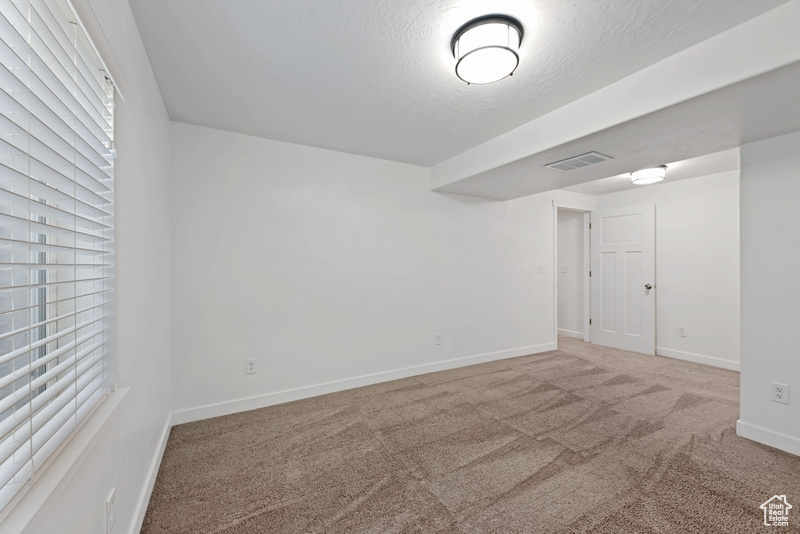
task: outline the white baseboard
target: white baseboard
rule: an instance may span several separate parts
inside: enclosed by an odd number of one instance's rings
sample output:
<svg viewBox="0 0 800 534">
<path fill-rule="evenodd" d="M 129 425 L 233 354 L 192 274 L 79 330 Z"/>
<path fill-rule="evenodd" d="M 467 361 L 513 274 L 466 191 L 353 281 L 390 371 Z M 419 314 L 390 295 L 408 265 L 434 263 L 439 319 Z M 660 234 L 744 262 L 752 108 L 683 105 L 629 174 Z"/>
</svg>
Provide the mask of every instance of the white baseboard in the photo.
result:
<svg viewBox="0 0 800 534">
<path fill-rule="evenodd" d="M 583 340 L 584 338 L 584 334 L 583 332 L 579 332 L 563 329 L 558 329 L 557 331 L 559 336 L 564 336 L 578 339 Z"/>
<path fill-rule="evenodd" d="M 177 425 L 230 414 L 262 408 L 269 406 L 340 391 L 413 376 L 487 362 L 545 352 L 557 349 L 555 343 L 550 343 L 497 352 L 464 357 L 367 375 L 287 390 L 241 399 L 176 411 L 172 415 L 172 424 Z"/>
<path fill-rule="evenodd" d="M 157 449 L 148 470 L 146 483 L 139 497 L 134 517 L 134 522 L 131 526 L 130 534 L 138 534 L 141 530 L 144 519 L 160 466 L 170 433 L 172 426 L 172 416 L 170 415 L 167 420 L 163 429 Z"/>
<path fill-rule="evenodd" d="M 784 451 L 792 454 L 800 456 L 800 439 L 769 430 L 737 420 L 737 435 Z"/>
<path fill-rule="evenodd" d="M 656 354 L 663 356 L 689 361 L 735 371 L 740 371 L 740 363 L 736 361 L 722 359 L 714 357 L 697 354 L 659 347 L 656 347 Z"/>
</svg>

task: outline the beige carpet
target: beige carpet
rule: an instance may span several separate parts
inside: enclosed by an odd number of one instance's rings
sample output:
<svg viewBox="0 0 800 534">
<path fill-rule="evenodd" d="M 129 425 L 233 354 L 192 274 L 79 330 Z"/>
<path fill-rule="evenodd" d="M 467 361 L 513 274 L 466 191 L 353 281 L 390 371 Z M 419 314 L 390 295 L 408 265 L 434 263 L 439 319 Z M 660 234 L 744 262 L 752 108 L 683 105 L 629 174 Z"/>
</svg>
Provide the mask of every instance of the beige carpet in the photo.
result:
<svg viewBox="0 0 800 534">
<path fill-rule="evenodd" d="M 415 377 L 175 427 L 172 431 L 143 526 L 143 533 L 504 533 L 677 533 L 800 532 L 800 458 L 736 437 L 739 373 L 674 360 L 607 349 L 566 338 L 559 340 L 561 350 Z M 765 528 L 759 505 L 777 493 L 794 505 L 788 527 Z"/>
</svg>

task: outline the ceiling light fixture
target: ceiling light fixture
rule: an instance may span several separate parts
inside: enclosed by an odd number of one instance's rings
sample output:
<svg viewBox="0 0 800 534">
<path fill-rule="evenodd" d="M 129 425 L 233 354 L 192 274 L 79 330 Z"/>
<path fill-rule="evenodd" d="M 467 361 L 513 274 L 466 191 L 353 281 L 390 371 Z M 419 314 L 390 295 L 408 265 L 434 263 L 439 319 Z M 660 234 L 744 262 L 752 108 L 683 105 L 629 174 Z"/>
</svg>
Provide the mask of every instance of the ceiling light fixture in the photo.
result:
<svg viewBox="0 0 800 534">
<path fill-rule="evenodd" d="M 492 15 L 472 20 L 460 28 L 454 36 L 451 45 L 452 51 L 457 63 L 455 69 L 457 76 L 468 84 L 486 84 L 495 82 L 513 74 L 519 63 L 518 53 L 523 33 L 521 24 L 515 19 L 502 15 Z"/>
<path fill-rule="evenodd" d="M 667 167 L 665 164 L 658 167 L 639 170 L 631 173 L 631 180 L 634 185 L 645 185 L 657 183 L 665 179 Z"/>
</svg>

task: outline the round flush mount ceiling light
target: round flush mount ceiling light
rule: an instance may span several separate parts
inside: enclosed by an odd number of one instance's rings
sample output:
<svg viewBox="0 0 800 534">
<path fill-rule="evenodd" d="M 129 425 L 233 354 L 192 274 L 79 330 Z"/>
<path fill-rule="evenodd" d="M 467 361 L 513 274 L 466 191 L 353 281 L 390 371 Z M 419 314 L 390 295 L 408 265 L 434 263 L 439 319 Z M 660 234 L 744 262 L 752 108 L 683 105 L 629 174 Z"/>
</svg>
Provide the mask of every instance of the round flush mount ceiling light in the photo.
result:
<svg viewBox="0 0 800 534">
<path fill-rule="evenodd" d="M 495 82 L 513 74 L 519 63 L 518 53 L 523 33 L 521 24 L 515 19 L 501 15 L 492 15 L 472 20 L 460 28 L 454 36 L 451 45 L 452 51 L 457 63 L 455 69 L 457 76 L 468 84 L 486 84 Z"/>
<path fill-rule="evenodd" d="M 639 170 L 631 173 L 631 180 L 634 185 L 645 185 L 657 183 L 665 179 L 667 167 L 665 164 L 658 167 Z"/>
</svg>

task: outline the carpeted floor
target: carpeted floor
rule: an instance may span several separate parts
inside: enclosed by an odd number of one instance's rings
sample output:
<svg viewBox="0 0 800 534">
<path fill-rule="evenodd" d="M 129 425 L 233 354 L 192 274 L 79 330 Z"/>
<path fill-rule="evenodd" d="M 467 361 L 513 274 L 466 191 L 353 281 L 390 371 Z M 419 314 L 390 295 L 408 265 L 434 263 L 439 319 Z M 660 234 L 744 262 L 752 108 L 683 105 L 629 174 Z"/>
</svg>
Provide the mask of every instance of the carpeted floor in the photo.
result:
<svg viewBox="0 0 800 534">
<path fill-rule="evenodd" d="M 735 436 L 739 385 L 738 373 L 672 359 L 634 354 L 563 338 L 557 351 L 424 375 L 180 426 L 172 430 L 143 527 L 142 533 L 473 533 L 752 533 L 766 530 L 760 505 L 777 493 L 793 504 L 788 527 L 776 527 L 779 532 L 800 532 L 800 458 Z"/>
</svg>

